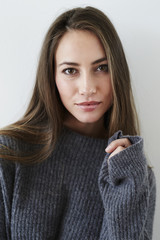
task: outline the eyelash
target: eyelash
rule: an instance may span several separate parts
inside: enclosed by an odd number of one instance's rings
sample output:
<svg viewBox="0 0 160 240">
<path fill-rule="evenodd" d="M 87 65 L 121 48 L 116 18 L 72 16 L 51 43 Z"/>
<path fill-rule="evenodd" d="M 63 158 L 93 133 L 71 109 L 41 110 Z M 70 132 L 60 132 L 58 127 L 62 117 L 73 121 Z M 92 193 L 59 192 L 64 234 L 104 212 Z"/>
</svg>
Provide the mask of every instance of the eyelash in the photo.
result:
<svg viewBox="0 0 160 240">
<path fill-rule="evenodd" d="M 108 72 L 108 64 L 103 64 L 99 66 L 98 66 L 97 71 Z M 98 70 L 100 68 L 105 68 L 102 70 Z"/>
<path fill-rule="evenodd" d="M 62 71 L 62 72 L 67 75 L 71 75 L 69 76 L 75 75 L 78 71 L 74 68 L 67 68 Z M 97 72 L 108 72 L 108 64 L 101 64 L 103 65 L 99 65 L 95 70 Z M 71 71 L 69 72 L 67 74 L 67 71 Z M 104 68 L 103 70 L 101 69 Z"/>
<path fill-rule="evenodd" d="M 77 70 L 73 68 L 67 68 L 62 71 L 62 72 L 67 75 L 73 75 L 77 73 Z M 74 73 L 67 73 L 67 71 L 74 71 Z"/>
</svg>

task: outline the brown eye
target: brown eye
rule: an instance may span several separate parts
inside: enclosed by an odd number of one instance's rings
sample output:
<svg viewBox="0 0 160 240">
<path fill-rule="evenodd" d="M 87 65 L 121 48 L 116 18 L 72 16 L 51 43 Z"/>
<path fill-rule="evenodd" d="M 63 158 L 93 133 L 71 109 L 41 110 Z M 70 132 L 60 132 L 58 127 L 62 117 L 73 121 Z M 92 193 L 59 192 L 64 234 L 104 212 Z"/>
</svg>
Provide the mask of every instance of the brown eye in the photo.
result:
<svg viewBox="0 0 160 240">
<path fill-rule="evenodd" d="M 102 64 L 104 65 L 100 65 L 97 69 L 97 71 L 108 72 L 108 64 Z"/>
<path fill-rule="evenodd" d="M 73 75 L 77 73 L 76 69 L 72 68 L 66 68 L 68 69 L 64 69 L 63 72 L 67 75 Z"/>
</svg>

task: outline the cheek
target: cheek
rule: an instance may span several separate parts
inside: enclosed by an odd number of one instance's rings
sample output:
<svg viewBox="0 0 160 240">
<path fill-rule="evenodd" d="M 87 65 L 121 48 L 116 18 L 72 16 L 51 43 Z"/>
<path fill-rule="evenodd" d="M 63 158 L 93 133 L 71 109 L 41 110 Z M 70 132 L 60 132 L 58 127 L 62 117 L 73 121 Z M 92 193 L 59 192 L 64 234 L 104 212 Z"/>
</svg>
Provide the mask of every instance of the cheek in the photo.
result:
<svg viewBox="0 0 160 240">
<path fill-rule="evenodd" d="M 57 89 L 59 93 L 61 99 L 62 101 L 62 97 L 64 93 L 63 89 L 64 89 L 62 81 L 61 82 L 59 78 L 56 74 L 55 79 L 55 81 Z"/>
<path fill-rule="evenodd" d="M 64 95 L 62 94 L 66 92 L 63 90 L 67 88 L 66 87 L 65 84 L 66 86 L 65 82 L 62 77 L 58 74 L 55 75 L 55 80 L 58 91 L 60 95 Z"/>
<path fill-rule="evenodd" d="M 56 83 L 57 88 L 60 96 L 63 95 L 63 90 L 64 88 L 62 83 L 60 83 L 62 82 L 57 80 Z"/>
<path fill-rule="evenodd" d="M 111 98 L 112 99 L 113 97 L 113 93 L 112 86 L 110 78 L 108 79 L 106 80 L 108 81 L 104 80 L 101 85 L 101 89 L 103 92 L 103 93 L 106 98 Z"/>
<path fill-rule="evenodd" d="M 69 99 L 74 93 L 74 89 L 73 84 L 72 84 L 68 82 L 66 81 L 68 80 L 64 80 L 62 79 L 56 78 L 56 85 L 60 96 L 62 100 L 64 99 L 65 101 L 65 98 Z"/>
</svg>

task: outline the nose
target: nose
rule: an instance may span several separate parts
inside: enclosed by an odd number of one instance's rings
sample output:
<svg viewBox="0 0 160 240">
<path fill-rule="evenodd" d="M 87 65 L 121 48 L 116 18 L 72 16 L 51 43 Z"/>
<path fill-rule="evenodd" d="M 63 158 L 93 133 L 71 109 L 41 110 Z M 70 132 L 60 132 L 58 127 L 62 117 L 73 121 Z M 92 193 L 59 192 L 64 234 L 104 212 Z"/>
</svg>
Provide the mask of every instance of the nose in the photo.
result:
<svg viewBox="0 0 160 240">
<path fill-rule="evenodd" d="M 79 94 L 81 95 L 90 96 L 96 93 L 96 87 L 93 77 L 92 78 L 89 74 L 85 74 L 81 77 L 80 81 L 79 90 Z"/>
</svg>

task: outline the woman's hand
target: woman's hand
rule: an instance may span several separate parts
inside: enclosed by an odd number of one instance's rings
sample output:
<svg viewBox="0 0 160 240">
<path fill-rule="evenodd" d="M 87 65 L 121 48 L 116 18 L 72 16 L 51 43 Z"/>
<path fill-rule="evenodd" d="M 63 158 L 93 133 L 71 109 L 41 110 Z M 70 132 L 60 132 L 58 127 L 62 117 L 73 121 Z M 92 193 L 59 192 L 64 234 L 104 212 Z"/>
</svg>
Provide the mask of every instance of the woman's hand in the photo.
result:
<svg viewBox="0 0 160 240">
<path fill-rule="evenodd" d="M 127 138 L 122 138 L 124 139 L 118 139 L 113 141 L 109 144 L 105 150 L 107 153 L 111 153 L 109 157 L 110 158 L 116 154 L 120 152 L 132 144 L 131 143 Z"/>
</svg>

